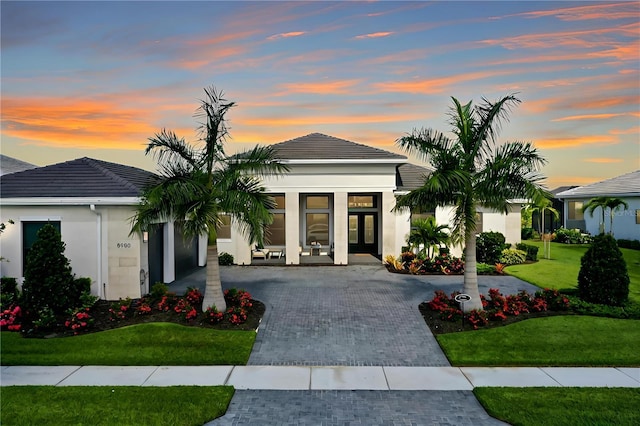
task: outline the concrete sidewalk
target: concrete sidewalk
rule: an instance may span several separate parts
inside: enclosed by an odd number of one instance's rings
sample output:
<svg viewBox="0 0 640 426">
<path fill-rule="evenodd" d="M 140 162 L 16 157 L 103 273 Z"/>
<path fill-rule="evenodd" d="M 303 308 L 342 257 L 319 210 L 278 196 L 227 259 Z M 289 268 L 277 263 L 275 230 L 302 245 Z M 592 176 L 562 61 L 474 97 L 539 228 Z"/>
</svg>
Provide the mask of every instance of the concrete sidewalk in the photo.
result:
<svg viewBox="0 0 640 426">
<path fill-rule="evenodd" d="M 230 385 L 239 390 L 379 390 L 384 391 L 413 390 L 471 390 L 476 387 L 615 387 L 640 388 L 640 368 L 526 367 L 452 367 L 342 366 L 93 366 L 2 366 L 0 377 L 1 386 L 45 385 L 54 386 L 173 386 L 190 385 L 203 386 Z"/>
</svg>

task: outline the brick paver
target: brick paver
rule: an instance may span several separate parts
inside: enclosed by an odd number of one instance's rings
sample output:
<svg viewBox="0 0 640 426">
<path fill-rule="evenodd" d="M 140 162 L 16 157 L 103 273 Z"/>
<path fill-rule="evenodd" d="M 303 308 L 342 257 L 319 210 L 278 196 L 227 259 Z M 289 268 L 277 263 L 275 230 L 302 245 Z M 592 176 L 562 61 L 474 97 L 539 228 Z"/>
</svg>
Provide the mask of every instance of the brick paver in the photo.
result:
<svg viewBox="0 0 640 426">
<path fill-rule="evenodd" d="M 506 424 L 489 416 L 470 391 L 272 391 L 236 391 L 225 416 L 208 423 L 208 425 L 232 426 L 251 425 L 306 425 L 321 426 L 365 425 L 369 426 L 416 425 L 424 426 L 433 425 L 477 426 L 502 425 Z"/>
</svg>

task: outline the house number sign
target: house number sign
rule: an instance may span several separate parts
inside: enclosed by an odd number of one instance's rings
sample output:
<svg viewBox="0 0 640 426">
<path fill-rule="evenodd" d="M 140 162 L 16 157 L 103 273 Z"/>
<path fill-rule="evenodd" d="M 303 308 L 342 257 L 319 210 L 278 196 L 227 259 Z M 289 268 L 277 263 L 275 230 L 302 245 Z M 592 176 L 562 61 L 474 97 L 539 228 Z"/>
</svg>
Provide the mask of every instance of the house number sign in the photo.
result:
<svg viewBox="0 0 640 426">
<path fill-rule="evenodd" d="M 121 248 L 128 249 L 132 247 L 132 244 L 129 242 L 118 242 L 116 246 L 118 247 L 116 248 Z"/>
</svg>

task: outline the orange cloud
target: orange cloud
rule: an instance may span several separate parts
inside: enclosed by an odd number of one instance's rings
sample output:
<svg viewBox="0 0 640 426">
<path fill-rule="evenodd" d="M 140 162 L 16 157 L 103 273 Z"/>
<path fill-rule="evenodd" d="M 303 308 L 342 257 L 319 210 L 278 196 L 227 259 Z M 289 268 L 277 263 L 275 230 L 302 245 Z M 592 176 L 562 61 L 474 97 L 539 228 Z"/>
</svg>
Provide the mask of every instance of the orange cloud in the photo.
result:
<svg viewBox="0 0 640 426">
<path fill-rule="evenodd" d="M 375 89 L 384 92 L 402 92 L 411 93 L 436 94 L 444 92 L 449 90 L 451 86 L 458 85 L 463 82 L 485 79 L 501 75 L 508 75 L 514 71 L 484 71 L 464 74 L 454 75 L 438 78 L 407 81 L 379 83 L 372 84 Z"/>
<path fill-rule="evenodd" d="M 589 114 L 570 116 L 553 119 L 550 121 L 558 122 L 563 121 L 584 120 L 601 119 L 605 119 L 617 117 L 627 115 L 622 113 L 603 113 L 601 114 Z"/>
<path fill-rule="evenodd" d="M 298 31 L 294 32 L 290 32 L 277 34 L 267 37 L 268 40 L 276 40 L 281 38 L 285 38 L 296 37 L 301 36 L 307 33 L 306 31 Z"/>
<path fill-rule="evenodd" d="M 344 94 L 349 93 L 349 89 L 358 84 L 361 80 L 342 80 L 338 81 L 331 81 L 311 83 L 287 83 L 279 85 L 279 87 L 284 88 L 288 93 L 285 94 L 296 93 L 332 94 Z M 276 95 L 285 95 L 283 93 Z"/>
<path fill-rule="evenodd" d="M 383 114 L 379 115 L 369 114 L 352 114 L 350 115 L 316 115 L 304 117 L 300 116 L 296 117 L 290 115 L 284 116 L 259 117 L 255 118 L 246 118 L 235 120 L 242 125 L 251 126 L 276 127 L 315 126 L 322 124 L 349 124 L 403 122 L 424 119 L 424 114 L 406 115 L 397 115 Z"/>
<path fill-rule="evenodd" d="M 582 136 L 548 139 L 540 139 L 535 141 L 536 147 L 543 149 L 548 149 L 571 148 L 580 147 L 586 145 L 601 145 L 618 144 L 618 138 L 611 135 L 593 135 L 591 136 Z"/>
<path fill-rule="evenodd" d="M 138 150 L 148 143 L 148 138 L 158 132 L 163 126 L 152 126 L 153 118 L 148 108 L 123 106 L 126 95 L 109 100 L 107 96 L 103 99 L 35 98 L 24 99 L 8 98 L 2 99 L 2 135 L 22 139 L 33 145 L 68 147 L 96 149 L 101 148 Z M 181 137 L 193 138 L 195 125 L 190 128 L 170 127 Z M 176 109 L 165 103 L 162 110 L 174 112 Z M 195 106 L 191 105 L 189 109 L 192 116 Z M 177 109 L 187 108 L 187 105 L 178 105 Z M 156 97 L 155 102 L 161 103 Z"/>
<path fill-rule="evenodd" d="M 361 35 L 356 36 L 353 38 L 358 39 L 364 39 L 377 38 L 386 37 L 391 35 L 395 33 L 393 32 L 374 32 L 376 33 L 372 33 Z"/>
<path fill-rule="evenodd" d="M 533 18 L 545 17 L 550 16 L 554 16 L 563 21 L 596 20 L 612 20 L 634 18 L 635 20 L 638 16 L 638 10 L 637 3 L 633 2 L 623 2 L 621 3 L 612 3 L 595 5 L 572 7 L 550 10 L 527 12 L 506 16 L 523 16 Z"/>
<path fill-rule="evenodd" d="M 583 160 L 584 162 L 597 163 L 607 164 L 614 163 L 619 163 L 623 162 L 623 160 L 618 158 L 608 158 L 605 157 L 601 158 L 587 158 Z"/>
</svg>

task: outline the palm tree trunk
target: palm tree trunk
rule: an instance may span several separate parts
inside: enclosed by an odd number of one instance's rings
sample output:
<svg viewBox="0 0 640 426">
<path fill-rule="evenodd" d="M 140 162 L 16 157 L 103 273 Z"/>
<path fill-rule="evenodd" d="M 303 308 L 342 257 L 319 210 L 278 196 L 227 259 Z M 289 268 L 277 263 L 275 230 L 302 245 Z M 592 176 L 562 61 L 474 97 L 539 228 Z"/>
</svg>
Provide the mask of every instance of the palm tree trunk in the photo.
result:
<svg viewBox="0 0 640 426">
<path fill-rule="evenodd" d="M 610 229 L 609 233 L 612 237 L 614 235 L 613 232 L 613 208 L 610 208 Z"/>
<path fill-rule="evenodd" d="M 218 311 L 222 312 L 226 311 L 226 304 L 223 294 L 219 268 L 217 246 L 215 245 L 208 245 L 207 250 L 206 277 L 206 283 L 203 302 L 203 310 L 206 310 L 208 307 L 215 306 Z"/>
<path fill-rule="evenodd" d="M 464 311 L 465 313 L 475 309 L 478 310 L 483 310 L 478 287 L 476 252 L 476 236 L 474 232 L 472 235 L 466 237 L 464 279 L 463 292 L 471 297 L 471 300 L 464 303 Z"/>
</svg>

